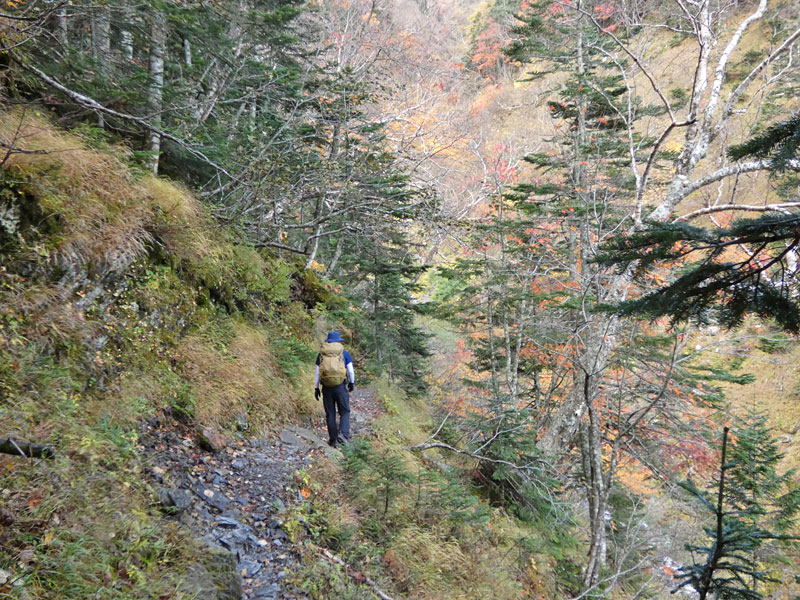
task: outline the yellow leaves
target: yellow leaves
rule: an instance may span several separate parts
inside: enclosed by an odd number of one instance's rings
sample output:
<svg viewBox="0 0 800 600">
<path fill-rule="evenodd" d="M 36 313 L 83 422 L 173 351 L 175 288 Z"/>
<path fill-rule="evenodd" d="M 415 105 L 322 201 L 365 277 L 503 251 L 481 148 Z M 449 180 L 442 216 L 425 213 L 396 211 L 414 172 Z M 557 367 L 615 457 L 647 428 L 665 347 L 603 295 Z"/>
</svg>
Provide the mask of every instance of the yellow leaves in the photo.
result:
<svg viewBox="0 0 800 600">
<path fill-rule="evenodd" d="M 647 497 L 655 495 L 657 491 L 651 482 L 648 470 L 644 467 L 635 463 L 620 467 L 617 476 L 619 482 L 636 494 Z"/>
<path fill-rule="evenodd" d="M 325 271 L 326 269 L 325 265 L 320 263 L 315 260 L 312 260 L 309 266 L 309 269 L 321 273 Z"/>
<path fill-rule="evenodd" d="M 368 23 L 371 26 L 376 27 L 380 25 L 380 21 L 377 18 L 374 12 L 370 12 L 361 16 L 361 20 Z"/>
</svg>

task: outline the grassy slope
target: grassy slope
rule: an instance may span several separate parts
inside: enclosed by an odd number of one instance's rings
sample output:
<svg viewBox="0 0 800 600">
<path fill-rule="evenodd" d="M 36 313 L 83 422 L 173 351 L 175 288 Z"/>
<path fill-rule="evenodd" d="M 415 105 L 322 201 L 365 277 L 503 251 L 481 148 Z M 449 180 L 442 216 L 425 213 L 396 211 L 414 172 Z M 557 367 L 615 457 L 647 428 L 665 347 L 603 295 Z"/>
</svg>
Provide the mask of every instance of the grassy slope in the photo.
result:
<svg viewBox="0 0 800 600">
<path fill-rule="evenodd" d="M 164 520 L 157 509 L 152 488 L 144 476 L 136 429 L 141 420 L 157 412 L 226 431 L 246 417 L 252 433 L 262 432 L 311 411 L 312 400 L 300 392 L 300 381 L 307 379 L 314 318 L 295 297 L 302 293 L 320 301 L 325 288 L 293 282 L 293 266 L 247 247 L 234 245 L 235 233 L 215 226 L 195 198 L 184 189 L 139 171 L 128 162 L 125 150 L 83 136 L 60 132 L 38 116 L 11 111 L 0 117 L 0 139 L 33 152 L 7 155 L 0 172 L 0 208 L 13 207 L 15 216 L 0 232 L 0 435 L 56 445 L 57 460 L 45 462 L 0 455 L 0 490 L 4 521 L 14 521 L 0 531 L 0 569 L 11 578 L 0 586 L 0 596 L 15 598 L 181 598 L 187 569 L 199 563 L 213 570 L 215 561 L 173 521 Z"/>
</svg>

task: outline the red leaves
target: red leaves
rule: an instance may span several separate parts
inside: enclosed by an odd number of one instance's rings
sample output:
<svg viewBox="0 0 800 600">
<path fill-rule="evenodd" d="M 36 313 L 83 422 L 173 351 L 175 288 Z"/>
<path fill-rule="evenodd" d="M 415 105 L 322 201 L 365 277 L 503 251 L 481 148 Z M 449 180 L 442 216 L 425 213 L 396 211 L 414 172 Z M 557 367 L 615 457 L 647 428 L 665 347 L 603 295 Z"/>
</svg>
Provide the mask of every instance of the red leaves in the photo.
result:
<svg viewBox="0 0 800 600">
<path fill-rule="evenodd" d="M 507 36 L 501 27 L 490 17 L 488 20 L 488 27 L 476 38 L 476 50 L 472 57 L 472 62 L 480 73 L 484 76 L 492 79 L 498 68 L 509 62 L 507 57 L 503 54 L 502 50 L 509 42 Z"/>
</svg>

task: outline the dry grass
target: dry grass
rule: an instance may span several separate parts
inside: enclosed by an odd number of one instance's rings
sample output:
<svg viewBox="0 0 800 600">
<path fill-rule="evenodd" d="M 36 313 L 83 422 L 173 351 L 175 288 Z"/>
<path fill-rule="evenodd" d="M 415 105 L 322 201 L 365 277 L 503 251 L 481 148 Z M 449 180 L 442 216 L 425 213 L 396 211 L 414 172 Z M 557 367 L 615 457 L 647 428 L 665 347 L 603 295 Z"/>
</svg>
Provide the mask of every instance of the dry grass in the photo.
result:
<svg viewBox="0 0 800 600">
<path fill-rule="evenodd" d="M 94 257 L 105 257 L 110 253 L 136 255 L 143 251 L 150 236 L 146 228 L 152 217 L 151 203 L 120 158 L 110 153 L 91 150 L 77 135 L 60 132 L 51 126 L 42 118 L 29 112 L 11 111 L 0 117 L 0 138 L 4 143 L 35 152 L 47 152 L 42 154 L 11 153 L 6 155 L 5 165 L 9 177 L 19 174 L 24 189 L 36 197 L 47 215 L 58 221 L 62 232 L 56 251 L 56 258 L 83 263 Z"/>
<path fill-rule="evenodd" d="M 150 175 L 134 173 L 125 163 L 124 148 L 116 152 L 92 150 L 79 135 L 57 130 L 42 117 L 30 111 L 10 111 L 0 116 L 0 141 L 32 153 L 9 153 L 5 155 L 5 166 L 8 178 L 18 176 L 24 190 L 37 198 L 48 217 L 57 220 L 61 231 L 54 258 L 83 264 L 90 259 L 114 260 L 141 254 L 155 234 L 172 254 L 182 259 L 195 260 L 205 257 L 216 250 L 220 244 L 204 208 L 187 190 L 174 183 Z"/>
<path fill-rule="evenodd" d="M 156 228 L 159 236 L 170 253 L 191 262 L 210 257 L 215 251 L 219 252 L 219 242 L 211 233 L 209 217 L 200 203 L 190 192 L 174 182 L 147 176 L 141 183 L 142 189 L 162 213 Z"/>
<path fill-rule="evenodd" d="M 309 393 L 304 394 L 292 387 L 291 382 L 279 373 L 266 330 L 250 326 L 239 321 L 235 326 L 235 335 L 227 345 L 223 347 L 200 335 L 190 336 L 183 340 L 178 351 L 181 358 L 183 373 L 192 386 L 196 400 L 195 415 L 200 423 L 223 427 L 234 420 L 237 415 L 246 413 L 255 425 L 270 430 L 298 415 L 310 413 L 314 405 Z"/>
<path fill-rule="evenodd" d="M 140 597 L 183 597 L 179 583 L 187 565 L 201 561 L 208 552 L 175 525 L 166 525 L 155 509 L 153 491 L 141 468 L 145 459 L 136 437 L 143 418 L 168 407 L 196 411 L 197 423 L 227 429 L 242 412 L 247 413 L 253 436 L 307 412 L 315 405 L 308 385 L 301 394 L 298 381 L 311 378 L 292 351 L 303 345 L 298 342 L 282 354 L 266 328 L 246 324 L 245 317 L 227 315 L 218 303 L 208 301 L 217 282 L 231 283 L 237 300 L 255 290 L 261 303 L 278 302 L 264 292 L 288 283 L 290 267 L 268 263 L 253 249 L 233 246 L 222 229 L 215 227 L 203 206 L 185 189 L 128 166 L 123 149 L 94 150 L 80 134 L 62 133 L 34 112 L 11 111 L 0 115 L 0 141 L 29 151 L 0 156 L 4 189 L 23 210 L 20 244 L 10 244 L 0 281 L 0 431 L 26 439 L 56 444 L 58 459 L 47 464 L 0 457 L 0 489 L 4 490 L 2 505 L 18 518 L 3 535 L 0 568 L 18 571 L 17 551 L 32 548 L 36 563 L 23 569 L 25 582 L 15 593 L 37 598 Z M 184 338 L 187 326 L 196 333 Z"/>
</svg>

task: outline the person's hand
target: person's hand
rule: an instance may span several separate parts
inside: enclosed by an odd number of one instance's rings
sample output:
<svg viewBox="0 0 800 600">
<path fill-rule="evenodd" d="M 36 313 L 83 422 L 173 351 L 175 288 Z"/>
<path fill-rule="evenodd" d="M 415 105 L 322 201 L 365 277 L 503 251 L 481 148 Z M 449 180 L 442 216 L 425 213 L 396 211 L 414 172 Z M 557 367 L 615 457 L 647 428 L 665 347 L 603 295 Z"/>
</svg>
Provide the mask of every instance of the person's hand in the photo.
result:
<svg viewBox="0 0 800 600">
<path fill-rule="evenodd" d="M 320 395 L 321 393 L 319 388 L 318 387 L 314 389 L 314 391 L 315 399 L 318 400 L 320 399 Z"/>
<path fill-rule="evenodd" d="M 347 387 L 348 391 L 351 392 L 353 391 L 355 387 L 354 383 L 350 382 L 348 382 Z"/>
</svg>

